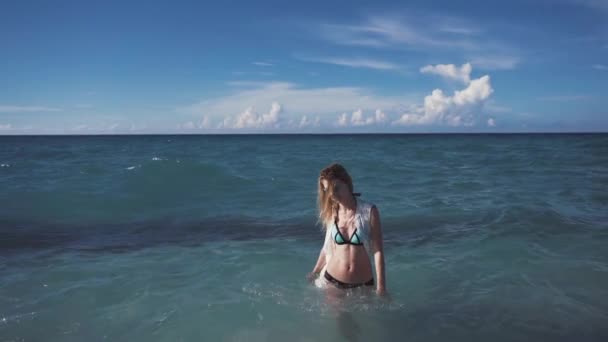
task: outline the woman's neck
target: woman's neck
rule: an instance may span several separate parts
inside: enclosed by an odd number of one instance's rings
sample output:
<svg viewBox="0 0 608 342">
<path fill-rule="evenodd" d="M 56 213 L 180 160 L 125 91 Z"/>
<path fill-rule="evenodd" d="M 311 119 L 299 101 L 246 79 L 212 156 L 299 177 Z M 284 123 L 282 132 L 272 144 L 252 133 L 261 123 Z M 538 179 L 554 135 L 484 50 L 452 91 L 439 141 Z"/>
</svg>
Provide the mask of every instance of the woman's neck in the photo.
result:
<svg viewBox="0 0 608 342">
<path fill-rule="evenodd" d="M 345 212 L 352 211 L 352 212 L 356 211 L 357 204 L 356 200 L 354 196 L 352 196 L 344 203 L 339 202 L 339 211 Z"/>
</svg>

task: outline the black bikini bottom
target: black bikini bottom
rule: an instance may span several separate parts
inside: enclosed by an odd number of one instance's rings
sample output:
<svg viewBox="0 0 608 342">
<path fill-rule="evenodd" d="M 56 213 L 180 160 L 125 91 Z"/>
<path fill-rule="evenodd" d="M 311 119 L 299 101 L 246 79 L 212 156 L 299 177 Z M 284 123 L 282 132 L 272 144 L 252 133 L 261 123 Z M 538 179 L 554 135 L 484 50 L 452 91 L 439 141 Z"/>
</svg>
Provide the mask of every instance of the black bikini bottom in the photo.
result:
<svg viewBox="0 0 608 342">
<path fill-rule="evenodd" d="M 368 281 L 364 283 L 345 283 L 340 281 L 336 279 L 332 276 L 326 271 L 324 273 L 324 278 L 330 282 L 335 286 L 338 288 L 344 289 L 355 288 L 363 286 L 372 286 L 374 285 L 374 281 L 373 277 Z"/>
</svg>

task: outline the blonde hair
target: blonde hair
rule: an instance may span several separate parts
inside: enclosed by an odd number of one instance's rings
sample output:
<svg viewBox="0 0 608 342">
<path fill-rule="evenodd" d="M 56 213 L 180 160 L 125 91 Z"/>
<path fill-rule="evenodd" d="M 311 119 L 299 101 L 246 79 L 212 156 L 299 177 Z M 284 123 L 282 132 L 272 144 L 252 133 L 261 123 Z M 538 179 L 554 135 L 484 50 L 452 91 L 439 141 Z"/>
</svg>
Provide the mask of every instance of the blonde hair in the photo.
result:
<svg viewBox="0 0 608 342">
<path fill-rule="evenodd" d="M 339 206 L 337 202 L 332 200 L 331 193 L 334 189 L 334 184 L 337 179 L 343 182 L 348 186 L 349 190 L 355 196 L 360 195 L 353 193 L 353 185 L 351 177 L 343 166 L 337 163 L 333 163 L 321 170 L 318 180 L 318 193 L 317 202 L 319 214 L 318 223 L 322 225 L 322 229 L 325 229 L 326 225 L 331 222 L 337 217 Z M 328 188 L 326 192 L 321 181 L 326 179 L 328 183 Z"/>
</svg>

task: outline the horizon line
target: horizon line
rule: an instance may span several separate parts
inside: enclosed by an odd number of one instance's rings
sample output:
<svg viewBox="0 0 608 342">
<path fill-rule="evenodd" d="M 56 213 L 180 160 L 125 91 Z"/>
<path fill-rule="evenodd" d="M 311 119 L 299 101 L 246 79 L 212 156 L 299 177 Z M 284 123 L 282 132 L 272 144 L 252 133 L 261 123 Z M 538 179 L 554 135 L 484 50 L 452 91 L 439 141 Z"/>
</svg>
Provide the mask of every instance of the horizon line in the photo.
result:
<svg viewBox="0 0 608 342">
<path fill-rule="evenodd" d="M 86 134 L 78 133 L 67 133 L 13 134 L 0 134 L 0 137 L 66 137 L 70 136 L 77 137 L 84 137 L 89 136 L 93 137 L 106 136 L 253 136 L 257 135 L 262 136 L 283 136 L 287 135 L 302 136 L 328 136 L 351 135 L 519 135 L 542 135 L 547 134 L 554 135 L 565 134 L 563 135 L 582 134 L 608 134 L 608 131 L 516 131 L 494 132 L 485 132 L 479 131 L 477 132 L 350 132 L 338 133 L 340 132 L 314 133 L 276 132 L 256 133 L 249 132 L 237 133 L 90 133 Z"/>
</svg>

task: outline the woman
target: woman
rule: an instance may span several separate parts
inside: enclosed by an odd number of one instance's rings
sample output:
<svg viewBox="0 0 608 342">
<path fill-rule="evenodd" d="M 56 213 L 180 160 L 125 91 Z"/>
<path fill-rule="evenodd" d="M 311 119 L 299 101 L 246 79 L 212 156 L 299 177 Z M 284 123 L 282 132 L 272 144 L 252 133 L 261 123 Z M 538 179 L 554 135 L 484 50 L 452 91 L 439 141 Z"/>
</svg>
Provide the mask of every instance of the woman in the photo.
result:
<svg viewBox="0 0 608 342">
<path fill-rule="evenodd" d="M 382 236 L 379 212 L 375 205 L 368 203 L 356 198 L 359 194 L 354 194 L 352 180 L 345 168 L 338 164 L 333 164 L 320 171 L 318 190 L 319 221 L 323 226 L 325 233 L 325 241 L 313 271 L 306 277 L 311 281 L 316 280 L 317 285 L 331 285 L 336 288 L 343 289 L 362 287 L 375 288 L 377 295 L 386 295 L 385 269 Z M 373 255 L 376 272 L 376 282 L 374 278 L 370 259 Z"/>
</svg>

